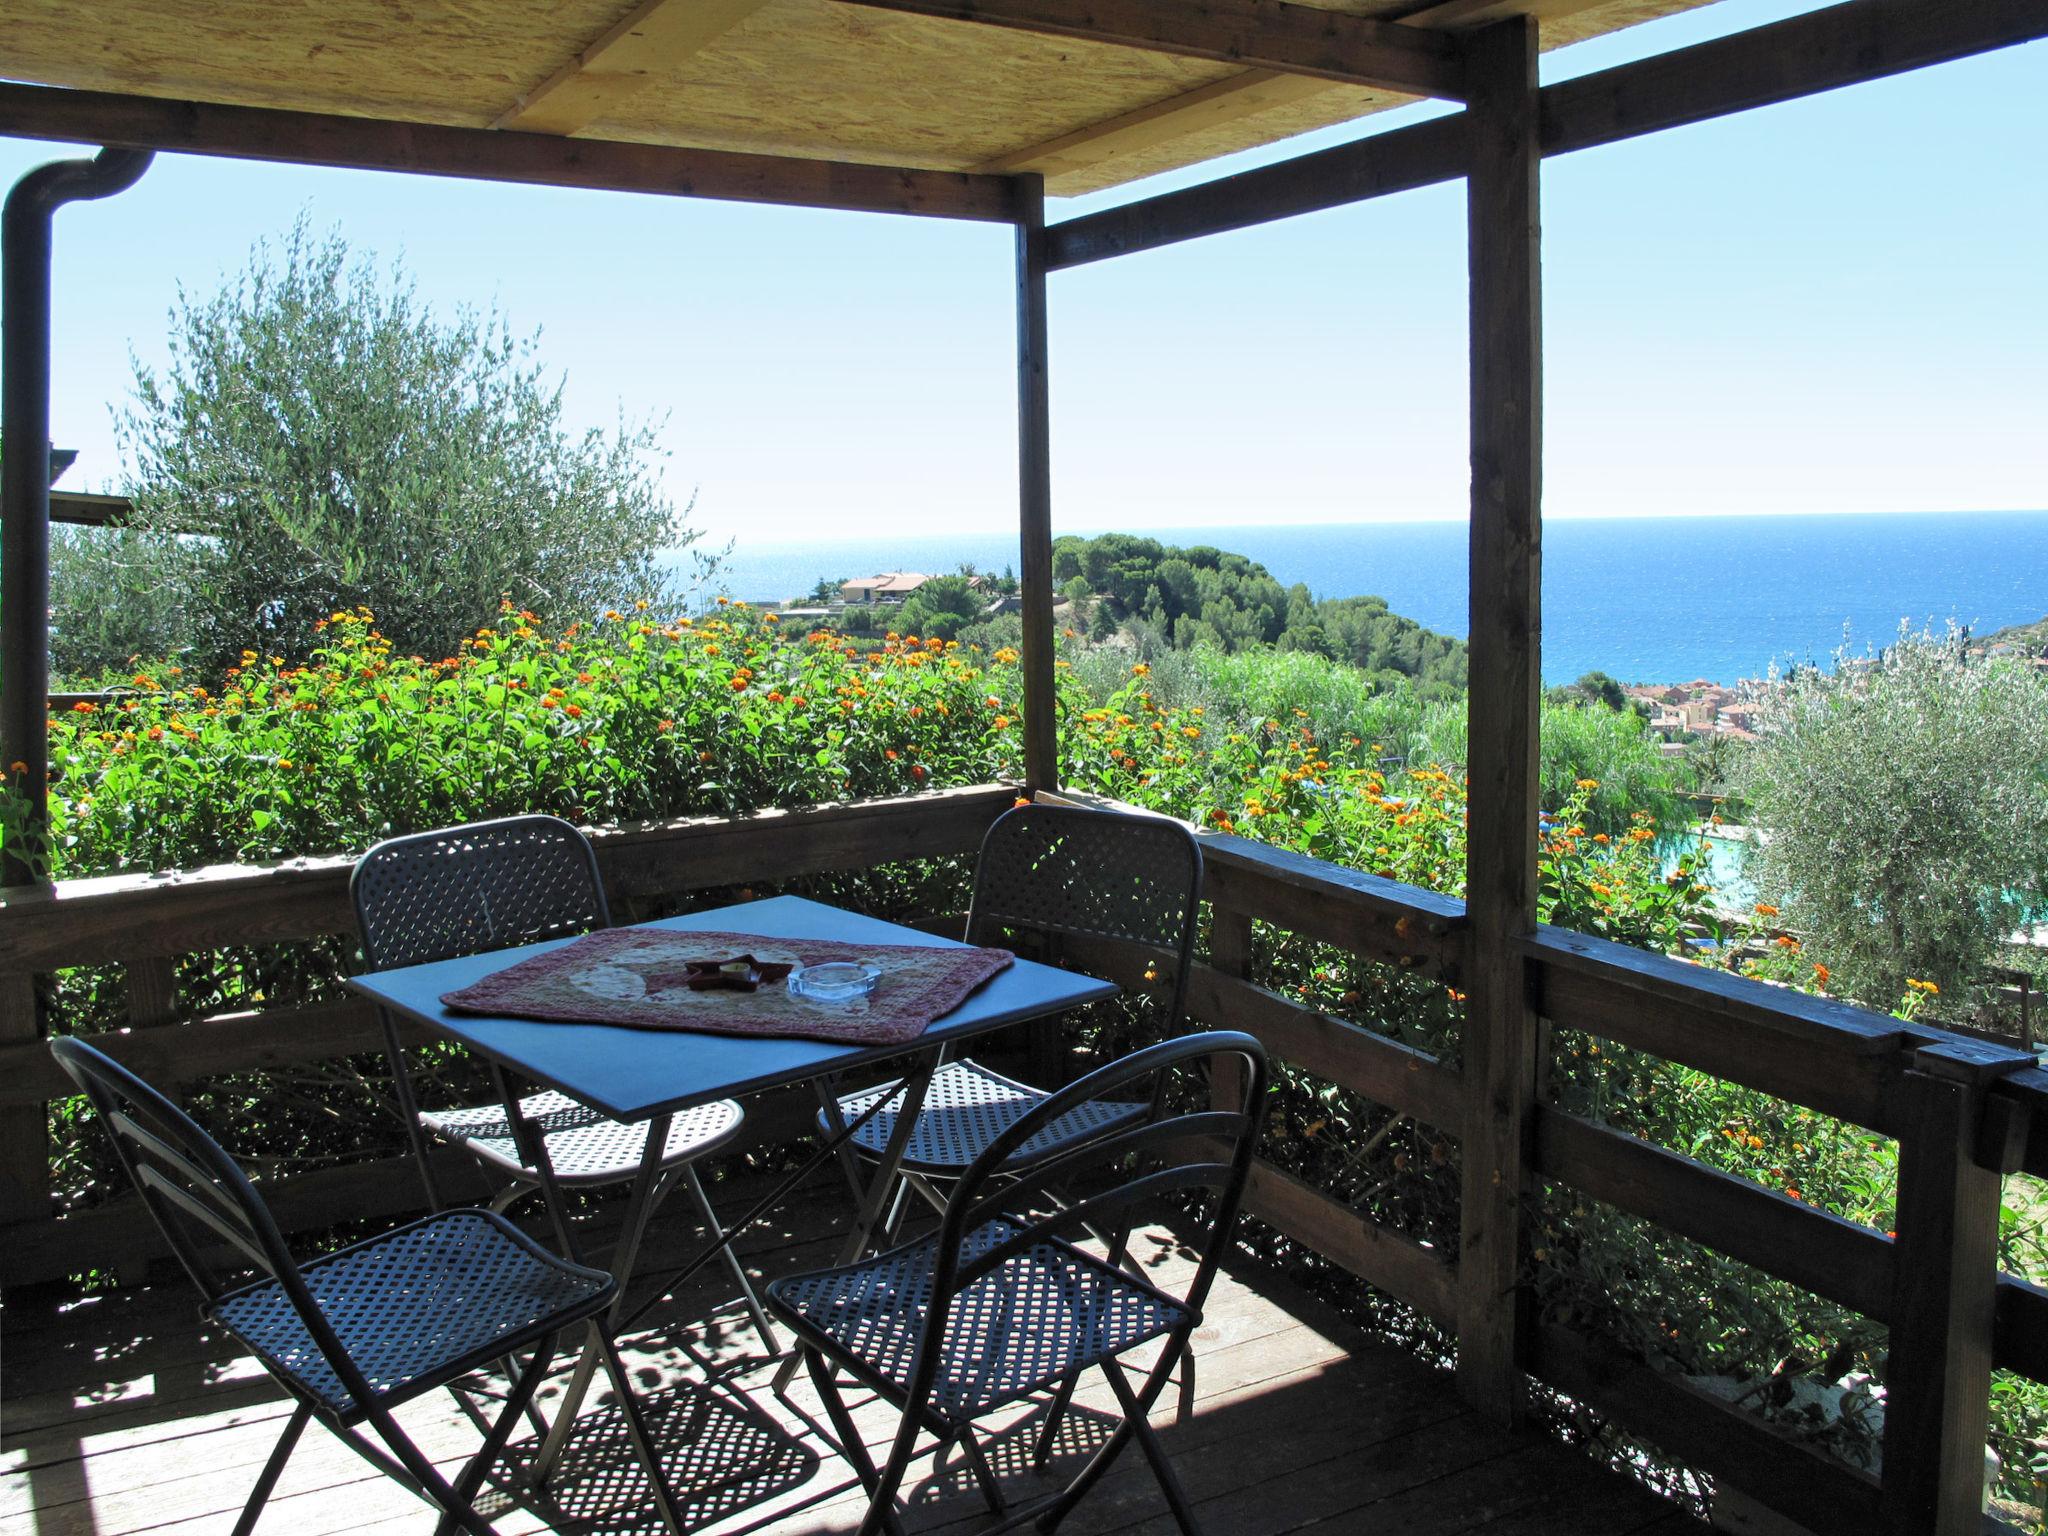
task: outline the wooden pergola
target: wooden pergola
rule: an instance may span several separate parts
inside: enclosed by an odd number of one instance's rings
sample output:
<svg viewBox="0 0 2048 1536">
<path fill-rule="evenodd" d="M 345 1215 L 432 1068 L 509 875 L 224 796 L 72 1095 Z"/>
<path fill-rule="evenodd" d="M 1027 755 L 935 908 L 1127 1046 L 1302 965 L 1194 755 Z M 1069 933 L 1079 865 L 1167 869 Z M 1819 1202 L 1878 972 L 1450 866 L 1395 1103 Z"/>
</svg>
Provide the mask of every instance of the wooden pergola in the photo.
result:
<svg viewBox="0 0 2048 1536">
<path fill-rule="evenodd" d="M 1467 187 L 1470 294 L 1470 852 L 1465 906 L 1351 872 L 1230 874 L 1222 893 L 1264 893 L 1217 928 L 1216 966 L 1241 966 L 1253 916 L 1340 935 L 1369 952 L 1454 955 L 1469 1006 L 1459 1097 L 1429 1105 L 1463 1134 L 1462 1234 L 1452 1281 L 1366 1227 L 1356 1264 L 1425 1295 L 1456 1329 L 1460 1390 L 1502 1420 L 1513 1416 L 1544 1347 L 1520 1286 L 1523 1195 L 1562 1162 L 1628 1205 L 1627 1148 L 1582 1146 L 1545 1122 L 1537 1087 L 1548 1020 L 1576 1007 L 1571 1021 L 1778 1091 L 1848 1113 L 1926 1138 L 1901 1195 L 1901 1252 L 1885 1255 L 1883 1308 L 1927 1321 L 1897 1347 L 1883 1498 L 1849 1499 L 1838 1480 L 1788 1492 L 1786 1507 L 1817 1524 L 1829 1506 L 1849 1525 L 1880 1508 L 1898 1529 L 1974 1529 L 1997 1308 L 2048 1317 L 2048 1297 L 1994 1292 L 1997 1176 L 2009 1167 L 2048 1168 L 2029 1065 L 1816 1001 L 1761 998 L 1744 984 L 1536 929 L 1542 421 L 1540 170 L 1544 159 L 2048 36 L 2048 0 L 1859 0 L 1549 87 L 1538 86 L 1537 51 L 1687 8 L 1701 0 L 687 0 L 507 0 L 485 6 L 235 0 L 14 0 L 0 44 L 2 135 L 106 145 L 97 166 L 56 173 L 8 207 L 4 543 L 0 566 L 0 759 L 43 781 L 47 664 L 48 239 L 62 201 L 111 193 L 144 171 L 149 151 L 992 222 L 1014 228 L 1026 776 L 1033 791 L 1056 793 L 1047 330 L 1050 273 L 1180 241 L 1461 178 Z M 1049 224 L 1046 196 L 1096 190 L 1426 97 L 1463 102 L 1462 111 L 1166 194 Z M 14 889 L 0 914 L 0 1051 L 39 1038 L 25 975 L 70 951 L 14 935 L 62 908 L 62 896 Z M 1668 1190 L 1647 1200 L 1676 1229 L 1778 1257 L 1809 1284 L 1830 1283 L 1793 1251 L 1808 1230 L 1727 1194 L 1719 1216 L 1686 1214 Z M 1732 1462 L 1766 1452 L 1631 1385 L 1610 1397 L 1646 1424 Z M 1819 1040 L 1844 1061 L 1890 1050 L 1924 1097 L 1910 1101 L 1795 1058 Z M 11 1163 L 44 1158 L 40 1113 L 0 1116 L 0 1150 Z M 1542 1374 L 1595 1396 L 1613 1380 L 1551 1351 Z M 0 1187 L 0 1220 L 37 1220 L 47 1183 Z M 2048 1373 L 2048 1350 L 1999 1337 L 2000 1364 Z M 1911 1202 L 1948 1213 L 1907 1229 Z M 1308 888 L 1344 898 L 1320 917 Z"/>
</svg>

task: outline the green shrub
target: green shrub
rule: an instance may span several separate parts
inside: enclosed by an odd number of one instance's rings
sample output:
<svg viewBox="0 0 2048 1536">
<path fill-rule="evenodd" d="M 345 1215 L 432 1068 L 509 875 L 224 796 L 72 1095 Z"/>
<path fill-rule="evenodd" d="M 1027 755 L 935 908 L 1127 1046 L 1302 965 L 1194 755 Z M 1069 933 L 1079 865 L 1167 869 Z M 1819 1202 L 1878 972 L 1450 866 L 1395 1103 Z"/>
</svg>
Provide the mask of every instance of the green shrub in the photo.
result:
<svg viewBox="0 0 2048 1536">
<path fill-rule="evenodd" d="M 171 363 L 161 374 L 138 363 L 135 404 L 120 420 L 139 527 L 161 544 L 180 543 L 191 563 L 185 620 L 200 665 L 217 671 L 245 647 L 302 660 L 315 645 L 314 623 L 332 610 L 368 604 L 402 648 L 439 656 L 491 617 L 502 595 L 565 622 L 595 611 L 611 592 L 650 588 L 656 552 L 691 542 L 659 488 L 649 427 L 572 434 L 563 424 L 561 394 L 499 313 L 462 311 L 444 320 L 420 305 L 401 270 L 383 277 L 336 238 L 316 240 L 301 220 L 276 254 L 260 246 L 247 272 L 204 301 L 181 294 L 172 318 Z M 80 622 L 70 609 L 58 615 L 59 632 Z"/>
<path fill-rule="evenodd" d="M 1762 895 L 1832 971 L 1838 991 L 1884 1009 L 1896 1005 L 1911 978 L 1957 996 L 1975 985 L 2000 944 L 2032 915 L 2048 909 L 2048 676 L 2025 665 L 1972 658 L 1962 637 L 1902 634 L 1897 644 L 1873 662 L 1844 661 L 1831 675 L 1809 669 L 1787 680 L 1737 781 L 1765 835 L 1753 847 L 1750 866 Z"/>
</svg>

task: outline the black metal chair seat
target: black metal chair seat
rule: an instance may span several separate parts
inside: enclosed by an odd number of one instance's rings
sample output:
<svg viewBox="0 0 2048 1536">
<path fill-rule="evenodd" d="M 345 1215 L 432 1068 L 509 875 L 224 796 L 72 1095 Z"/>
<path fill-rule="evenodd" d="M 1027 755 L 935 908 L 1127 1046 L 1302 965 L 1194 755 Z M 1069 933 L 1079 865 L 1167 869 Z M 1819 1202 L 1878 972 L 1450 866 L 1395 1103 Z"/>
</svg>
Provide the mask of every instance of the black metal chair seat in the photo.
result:
<svg viewBox="0 0 2048 1536">
<path fill-rule="evenodd" d="M 1033 1394 L 1154 1338 L 1199 1326 L 1199 1312 L 1058 1237 L 1036 1241 L 954 1296 L 931 1394 L 918 1411 L 953 1425 Z M 938 1240 L 935 1236 L 854 1265 L 775 1280 L 766 1289 L 769 1304 L 798 1332 L 900 1406 L 905 1404 L 931 1304 Z M 985 1223 L 961 1241 L 960 1260 L 964 1266 L 1026 1230 L 1025 1224 L 1001 1218 Z"/>
<path fill-rule="evenodd" d="M 352 1360 L 383 1403 L 407 1401 L 588 1315 L 615 1290 L 611 1274 L 569 1263 L 549 1253 L 495 1213 L 470 1209 L 429 1217 L 300 1265 L 306 1284 Z M 213 1318 L 339 1423 L 360 1422 L 367 1414 L 337 1376 L 279 1281 L 269 1280 L 224 1296 L 208 1310 Z"/>
<path fill-rule="evenodd" d="M 521 1112 L 540 1129 L 556 1180 L 565 1184 L 609 1184 L 631 1179 L 641 1164 L 649 1131 L 647 1123 L 624 1124 L 551 1089 L 520 1099 Z M 466 1109 L 420 1111 L 421 1125 L 513 1178 L 532 1183 L 538 1177 L 521 1159 L 503 1105 L 493 1104 Z M 745 1115 L 737 1101 L 722 1100 L 677 1114 L 671 1122 L 661 1162 L 665 1168 L 687 1163 L 717 1149 L 738 1131 Z"/>
<path fill-rule="evenodd" d="M 910 1132 L 902 1167 L 913 1172 L 957 1176 L 1011 1126 L 1050 1096 L 1047 1092 L 1012 1079 L 971 1060 L 955 1060 L 939 1068 L 931 1078 L 923 1105 Z M 1148 1105 L 1121 1101 L 1090 1101 L 1053 1122 L 1019 1148 L 1011 1161 L 1024 1165 L 1103 1129 L 1144 1118 Z M 874 1157 L 883 1157 L 896 1128 L 903 1089 L 898 1081 L 840 1099 L 841 1115 L 851 1123 L 885 1097 L 894 1099 L 853 1131 L 853 1143 Z M 821 1112 L 820 1129 L 831 1130 Z"/>
</svg>

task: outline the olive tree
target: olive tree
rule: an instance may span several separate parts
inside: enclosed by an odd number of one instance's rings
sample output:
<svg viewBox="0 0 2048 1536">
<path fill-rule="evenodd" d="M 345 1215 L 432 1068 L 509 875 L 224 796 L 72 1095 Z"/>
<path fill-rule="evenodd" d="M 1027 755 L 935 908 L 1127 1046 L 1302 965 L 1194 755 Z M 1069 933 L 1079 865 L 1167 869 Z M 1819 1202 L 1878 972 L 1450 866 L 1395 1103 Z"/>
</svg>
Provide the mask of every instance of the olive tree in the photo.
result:
<svg viewBox="0 0 2048 1536">
<path fill-rule="evenodd" d="M 1843 660 L 1831 674 L 1808 670 L 1782 683 L 1757 743 L 1737 769 L 1737 783 L 1762 834 L 1751 859 L 1759 890 L 1787 928 L 1805 935 L 1808 955 L 1830 968 L 1834 989 L 1881 1008 L 1898 1004 L 1909 976 L 1952 993 L 1975 984 L 2002 942 L 2048 901 L 2048 677 L 2028 666 L 1972 656 L 1963 635 L 1918 636 L 1902 631 L 1898 643 L 1876 659 Z"/>
<path fill-rule="evenodd" d="M 516 339 L 497 309 L 434 314 L 399 267 L 383 273 L 336 237 L 314 238 L 302 218 L 277 249 L 259 245 L 244 273 L 202 300 L 181 292 L 172 314 L 171 359 L 161 371 L 136 363 L 135 400 L 117 422 L 131 468 L 137 527 L 163 545 L 178 540 L 190 555 L 187 622 L 201 664 L 228 663 L 244 648 L 302 655 L 329 611 L 367 604 L 397 646 L 440 656 L 497 613 L 502 598 L 561 619 L 657 588 L 656 552 L 691 543 L 660 488 L 652 428 L 645 424 L 576 432 L 565 425 L 561 389 L 535 361 L 536 339 Z"/>
</svg>

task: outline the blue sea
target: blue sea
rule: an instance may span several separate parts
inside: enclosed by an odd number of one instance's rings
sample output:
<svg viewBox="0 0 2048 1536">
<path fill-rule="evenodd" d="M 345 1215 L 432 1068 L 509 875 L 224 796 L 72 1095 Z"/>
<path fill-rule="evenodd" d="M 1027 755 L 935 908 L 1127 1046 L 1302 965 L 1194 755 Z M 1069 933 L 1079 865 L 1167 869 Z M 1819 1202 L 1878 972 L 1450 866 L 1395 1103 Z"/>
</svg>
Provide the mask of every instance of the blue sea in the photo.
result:
<svg viewBox="0 0 2048 1536">
<path fill-rule="evenodd" d="M 1793 662 L 1827 662 L 1846 645 L 1853 653 L 1879 647 L 1893 639 L 1901 622 L 1939 629 L 1952 620 L 1979 633 L 2048 616 L 2048 512 L 1553 519 L 1545 529 L 1543 672 L 1553 684 L 1599 669 L 1628 682 L 1733 681 Z M 1431 629 L 1467 635 L 1466 526 L 1459 520 L 1309 526 L 1256 526 L 1142 530 L 1167 544 L 1209 544 L 1259 561 L 1283 584 L 1305 583 L 1318 598 L 1374 594 Z M 967 561 L 992 572 L 1017 564 L 1014 536 L 963 535 L 781 543 L 743 538 L 734 548 L 722 581 L 727 592 L 751 600 L 784 600 L 810 590 L 820 577 L 847 577 L 897 569 L 944 573 Z"/>
</svg>

